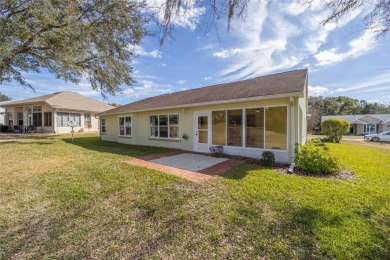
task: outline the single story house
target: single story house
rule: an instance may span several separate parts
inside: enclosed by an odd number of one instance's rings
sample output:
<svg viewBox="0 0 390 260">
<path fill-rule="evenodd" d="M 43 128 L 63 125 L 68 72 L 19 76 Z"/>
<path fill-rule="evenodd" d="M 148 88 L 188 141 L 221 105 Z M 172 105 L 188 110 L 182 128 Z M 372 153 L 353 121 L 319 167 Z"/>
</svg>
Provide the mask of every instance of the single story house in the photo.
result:
<svg viewBox="0 0 390 260">
<path fill-rule="evenodd" d="M 380 133 L 386 131 L 390 131 L 390 114 L 368 114 L 364 115 L 342 115 L 322 116 L 321 121 L 322 122 L 325 120 L 332 118 L 340 118 L 350 123 L 350 129 L 349 133 L 355 135 L 360 135 L 376 133 Z"/>
<path fill-rule="evenodd" d="M 5 121 L 5 109 L 1 107 L 0 108 L 0 125 L 4 125 Z"/>
<path fill-rule="evenodd" d="M 256 158 L 260 158 L 263 151 L 270 151 L 274 152 L 276 160 L 283 162 L 292 162 L 294 157 L 294 148 L 296 143 L 306 143 L 306 123 L 308 88 L 308 74 L 307 69 L 302 69 L 239 81 L 177 92 L 148 98 L 100 113 L 100 139 L 128 144 L 167 147 L 199 152 L 209 152 L 210 146 L 223 146 L 224 153 Z"/>
<path fill-rule="evenodd" d="M 0 104 L 5 110 L 5 125 L 17 129 L 25 128 L 29 126 L 34 126 L 34 130 L 38 132 L 57 133 L 66 133 L 71 131 L 71 127 L 67 126 L 69 121 L 73 121 L 77 123 L 77 127 L 74 128 L 75 131 L 99 131 L 99 122 L 95 115 L 115 107 L 107 104 L 74 92 L 64 91 L 42 96 L 21 100 L 4 102 Z"/>
</svg>

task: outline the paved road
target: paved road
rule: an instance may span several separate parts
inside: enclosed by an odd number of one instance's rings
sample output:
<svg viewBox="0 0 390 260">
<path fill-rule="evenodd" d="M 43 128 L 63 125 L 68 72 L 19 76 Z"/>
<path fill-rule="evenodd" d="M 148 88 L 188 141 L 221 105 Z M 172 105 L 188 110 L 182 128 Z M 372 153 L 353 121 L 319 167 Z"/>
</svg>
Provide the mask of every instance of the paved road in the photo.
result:
<svg viewBox="0 0 390 260">
<path fill-rule="evenodd" d="M 347 141 L 357 141 L 361 142 L 359 141 L 364 141 L 363 137 L 359 138 L 353 138 L 343 137 L 342 140 Z M 311 136 L 308 136 L 308 139 L 315 139 L 320 137 Z"/>
</svg>

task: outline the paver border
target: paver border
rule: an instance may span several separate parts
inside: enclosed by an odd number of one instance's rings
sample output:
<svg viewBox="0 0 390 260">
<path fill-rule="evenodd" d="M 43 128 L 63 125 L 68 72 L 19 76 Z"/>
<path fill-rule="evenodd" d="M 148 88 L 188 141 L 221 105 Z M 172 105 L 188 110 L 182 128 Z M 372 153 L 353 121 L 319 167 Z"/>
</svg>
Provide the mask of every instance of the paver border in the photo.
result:
<svg viewBox="0 0 390 260">
<path fill-rule="evenodd" d="M 232 168 L 244 162 L 241 160 L 229 158 L 228 157 L 226 161 L 218 163 L 214 165 L 196 172 L 155 163 L 150 160 L 160 159 L 158 158 L 168 157 L 185 153 L 194 154 L 204 155 L 209 156 L 209 154 L 190 151 L 180 150 L 176 151 L 151 155 L 138 158 L 131 158 L 125 161 L 127 163 L 131 165 L 136 166 L 144 167 L 160 171 L 180 177 L 181 177 L 194 182 L 202 182 L 208 180 L 213 177 L 218 176 L 224 173 Z"/>
</svg>

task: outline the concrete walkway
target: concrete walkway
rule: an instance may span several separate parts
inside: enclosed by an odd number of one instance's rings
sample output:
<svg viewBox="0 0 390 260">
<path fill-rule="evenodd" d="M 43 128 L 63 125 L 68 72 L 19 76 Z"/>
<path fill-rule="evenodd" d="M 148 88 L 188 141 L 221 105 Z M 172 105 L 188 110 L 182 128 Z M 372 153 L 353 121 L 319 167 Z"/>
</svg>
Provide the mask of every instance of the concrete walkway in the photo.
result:
<svg viewBox="0 0 390 260">
<path fill-rule="evenodd" d="M 219 158 L 212 157 L 195 153 L 180 151 L 175 151 L 175 152 L 159 155 L 136 159 L 138 158 L 132 158 L 126 161 L 128 163 L 132 165 L 144 167 L 160 171 L 184 178 L 191 181 L 198 182 L 206 181 L 214 176 L 224 173 L 233 167 L 243 162 L 235 159 Z"/>
<path fill-rule="evenodd" d="M 204 169 L 208 168 L 217 164 L 229 160 L 225 158 L 218 158 L 197 154 L 183 153 L 177 155 L 159 158 L 160 159 L 156 159 L 149 161 L 154 163 L 173 167 L 191 171 L 198 172 Z"/>
</svg>

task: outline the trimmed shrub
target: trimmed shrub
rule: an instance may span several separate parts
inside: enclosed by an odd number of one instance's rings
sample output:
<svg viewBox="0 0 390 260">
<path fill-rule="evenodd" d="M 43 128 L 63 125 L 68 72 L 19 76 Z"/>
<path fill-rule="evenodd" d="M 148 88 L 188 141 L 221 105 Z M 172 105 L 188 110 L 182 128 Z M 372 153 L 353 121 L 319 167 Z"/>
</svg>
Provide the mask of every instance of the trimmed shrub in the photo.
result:
<svg viewBox="0 0 390 260">
<path fill-rule="evenodd" d="M 340 172 L 340 167 L 339 163 L 336 158 L 330 155 L 328 147 L 319 140 L 312 140 L 304 145 L 297 144 L 295 153 L 296 153 L 295 161 L 296 167 L 300 168 L 306 171 L 323 174 L 336 174 Z"/>
<path fill-rule="evenodd" d="M 275 156 L 273 152 L 269 151 L 265 151 L 262 153 L 261 164 L 264 166 L 274 166 L 275 162 Z"/>
<path fill-rule="evenodd" d="M 4 125 L 0 124 L 0 132 L 7 132 L 9 127 L 6 125 Z"/>
<path fill-rule="evenodd" d="M 330 118 L 321 123 L 322 131 L 332 142 L 339 143 L 342 137 L 342 135 L 346 134 L 350 128 L 350 126 L 349 122 L 339 118 Z"/>
</svg>

